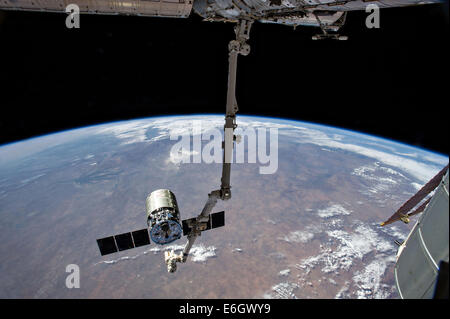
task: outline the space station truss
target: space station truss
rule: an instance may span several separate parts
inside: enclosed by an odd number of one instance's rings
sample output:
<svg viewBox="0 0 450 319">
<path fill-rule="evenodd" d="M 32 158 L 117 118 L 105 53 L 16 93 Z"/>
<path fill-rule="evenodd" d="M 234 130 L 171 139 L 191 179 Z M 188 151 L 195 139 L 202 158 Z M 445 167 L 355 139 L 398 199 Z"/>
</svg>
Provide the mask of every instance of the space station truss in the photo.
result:
<svg viewBox="0 0 450 319">
<path fill-rule="evenodd" d="M 22 10 L 29 11 L 62 12 L 66 12 L 66 7 L 70 4 L 77 4 L 80 10 L 80 13 L 122 15 L 150 16 L 151 17 L 172 17 L 185 18 L 189 16 L 192 9 L 193 0 L 103 0 L 0 0 L 0 9 Z"/>
</svg>

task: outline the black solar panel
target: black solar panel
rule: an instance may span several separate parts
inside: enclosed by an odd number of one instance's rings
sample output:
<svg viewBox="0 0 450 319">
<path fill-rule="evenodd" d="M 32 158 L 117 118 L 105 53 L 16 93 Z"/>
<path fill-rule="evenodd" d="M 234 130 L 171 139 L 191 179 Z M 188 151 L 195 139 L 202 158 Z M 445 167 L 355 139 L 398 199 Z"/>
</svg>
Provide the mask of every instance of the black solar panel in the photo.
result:
<svg viewBox="0 0 450 319">
<path fill-rule="evenodd" d="M 117 252 L 117 248 L 113 236 L 109 236 L 111 237 L 101 238 L 103 239 L 97 239 L 97 242 L 102 256 L 105 255 Z"/>
<path fill-rule="evenodd" d="M 220 212 L 214 213 L 210 215 L 211 223 L 211 228 L 215 228 L 224 226 L 225 224 L 225 218 L 224 211 Z"/>
<path fill-rule="evenodd" d="M 150 240 L 148 230 L 146 227 L 145 229 L 134 231 L 132 233 L 133 240 L 136 248 L 137 247 L 138 247 L 150 244 Z"/>
<path fill-rule="evenodd" d="M 206 229 L 203 230 L 205 231 L 214 228 L 220 227 L 225 225 L 225 222 L 224 211 L 215 213 L 209 215 L 209 219 L 207 223 Z M 185 220 L 182 221 L 183 231 L 183 235 L 185 236 L 191 233 L 191 229 L 188 225 L 188 221 L 193 221 L 197 218 L 193 218 Z"/>
<path fill-rule="evenodd" d="M 211 213 L 208 217 L 208 221 L 206 225 L 206 229 L 204 231 L 211 229 Z"/>
<path fill-rule="evenodd" d="M 131 233 L 124 233 L 122 234 L 121 234 L 114 236 L 117 244 L 118 250 L 121 251 L 129 249 L 134 248 Z"/>
<path fill-rule="evenodd" d="M 188 221 L 192 220 L 193 221 L 196 219 L 194 218 L 190 218 L 192 219 L 183 220 L 182 223 L 183 231 L 183 235 L 186 236 L 191 233 L 191 229 L 188 225 Z"/>
</svg>

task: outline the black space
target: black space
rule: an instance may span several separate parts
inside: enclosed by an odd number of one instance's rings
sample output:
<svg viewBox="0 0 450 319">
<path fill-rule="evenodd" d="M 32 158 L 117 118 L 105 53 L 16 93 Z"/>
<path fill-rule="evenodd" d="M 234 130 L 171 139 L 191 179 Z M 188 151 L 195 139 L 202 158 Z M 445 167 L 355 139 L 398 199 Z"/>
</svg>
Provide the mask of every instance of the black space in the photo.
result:
<svg viewBox="0 0 450 319">
<path fill-rule="evenodd" d="M 0 15 L 0 111 L 0 144 L 66 129 L 99 123 L 165 114 L 224 113 L 226 93 L 228 42 L 234 36 L 232 24 L 205 22 L 193 13 L 189 19 L 153 18 L 118 16 L 81 15 L 81 29 L 69 29 L 65 27 L 66 14 L 2 11 Z M 447 114 L 449 63 L 448 34 L 448 3 L 381 10 L 381 29 L 369 29 L 365 27 L 366 12 L 349 12 L 346 26 L 339 32 L 349 36 L 349 41 L 312 41 L 310 37 L 320 30 L 300 26 L 295 30 L 286 26 L 254 23 L 250 43 L 253 50 L 248 57 L 239 57 L 237 97 L 241 114 L 280 117 L 333 125 L 394 139 L 449 155 Z"/>
</svg>

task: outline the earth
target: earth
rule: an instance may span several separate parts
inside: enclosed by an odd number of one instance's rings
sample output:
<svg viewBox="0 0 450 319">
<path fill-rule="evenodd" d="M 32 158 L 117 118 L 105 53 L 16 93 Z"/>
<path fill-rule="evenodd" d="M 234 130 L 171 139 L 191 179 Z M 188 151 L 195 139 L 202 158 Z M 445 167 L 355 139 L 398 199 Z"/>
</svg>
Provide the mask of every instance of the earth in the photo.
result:
<svg viewBox="0 0 450 319">
<path fill-rule="evenodd" d="M 170 130 L 189 135 L 193 120 L 200 120 L 205 131 L 215 127 L 223 130 L 224 115 L 200 115 L 151 118 L 93 126 L 40 137 L 0 147 L 0 298 L 399 298 L 392 275 L 397 249 L 394 240 L 404 240 L 418 217 L 409 224 L 398 223 L 381 228 L 378 224 L 386 219 L 406 200 L 449 162 L 447 156 L 377 137 L 315 124 L 271 118 L 238 116 L 236 121 L 241 128 L 278 128 L 278 169 L 272 174 L 260 174 L 261 163 L 233 163 L 231 175 L 232 197 L 229 201 L 219 201 L 214 211 L 225 210 L 226 226 L 203 233 L 197 240 L 187 263 L 178 265 L 177 273 L 168 273 L 164 261 L 164 250 L 180 251 L 186 241 L 185 237 L 167 246 L 149 245 L 104 256 L 100 255 L 96 239 L 146 227 L 145 198 L 153 189 L 168 188 L 176 195 L 182 219 L 194 217 L 201 211 L 209 192 L 220 187 L 221 163 L 174 163 L 171 159 L 171 148 L 178 141 L 169 139 Z M 76 264 L 80 271 L 80 288 L 66 288 L 66 266 Z"/>
</svg>

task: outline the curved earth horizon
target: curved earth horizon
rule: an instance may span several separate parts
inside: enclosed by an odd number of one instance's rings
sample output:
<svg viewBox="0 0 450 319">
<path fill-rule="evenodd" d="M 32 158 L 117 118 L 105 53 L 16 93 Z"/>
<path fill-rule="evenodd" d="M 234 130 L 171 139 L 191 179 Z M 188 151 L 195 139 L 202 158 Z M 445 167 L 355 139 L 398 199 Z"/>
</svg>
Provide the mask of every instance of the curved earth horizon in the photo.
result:
<svg viewBox="0 0 450 319">
<path fill-rule="evenodd" d="M 404 240 L 418 218 L 413 217 L 410 224 L 397 223 L 383 228 L 378 226 L 449 162 L 448 157 L 416 147 L 361 133 L 312 123 L 253 116 L 237 116 L 238 128 L 278 128 L 278 169 L 272 174 L 259 174 L 260 163 L 234 163 L 231 172 L 232 199 L 225 202 L 219 201 L 214 211 L 226 210 L 226 226 L 202 234 L 197 240 L 186 263 L 179 265 L 176 273 L 167 273 L 163 255 L 166 249 L 181 250 L 187 240 L 183 238 L 167 246 L 153 244 L 101 257 L 95 239 L 146 227 L 145 197 L 155 189 L 168 188 L 176 195 L 182 220 L 193 217 L 201 211 L 209 192 L 220 187 L 221 163 L 174 163 L 170 150 L 177 141 L 169 139 L 171 131 L 190 136 L 193 119 L 201 121 L 203 134 L 215 128 L 223 129 L 224 115 L 193 115 L 160 117 L 109 123 L 71 130 L 0 146 L 0 298 L 398 298 L 393 276 L 397 247 L 393 240 Z M 80 288 L 66 288 L 66 266 L 76 264 L 80 270 Z"/>
</svg>

